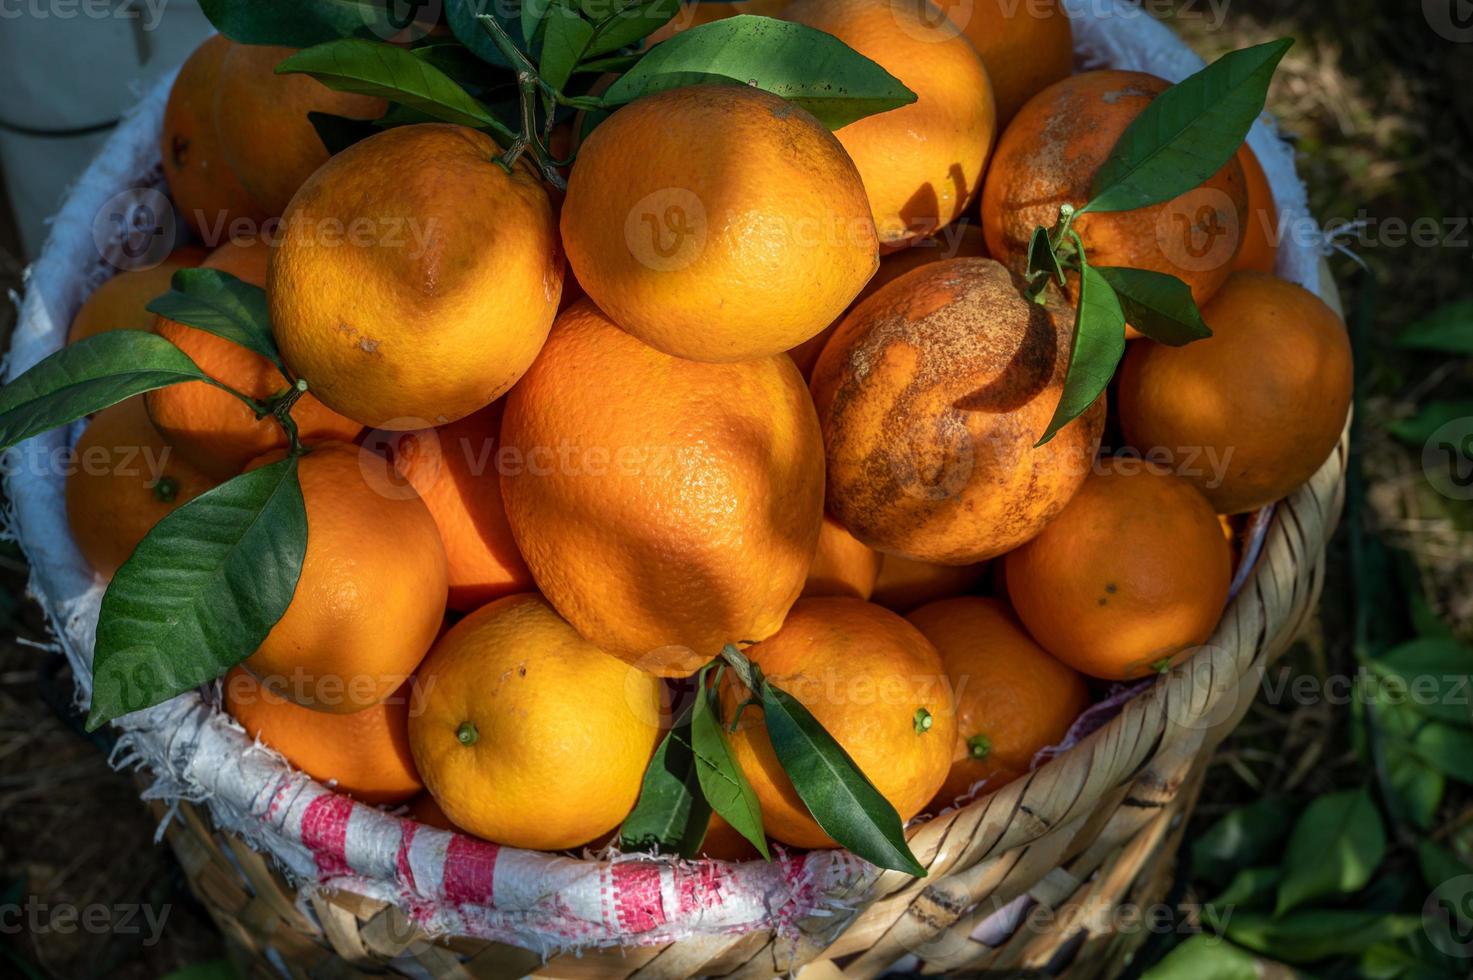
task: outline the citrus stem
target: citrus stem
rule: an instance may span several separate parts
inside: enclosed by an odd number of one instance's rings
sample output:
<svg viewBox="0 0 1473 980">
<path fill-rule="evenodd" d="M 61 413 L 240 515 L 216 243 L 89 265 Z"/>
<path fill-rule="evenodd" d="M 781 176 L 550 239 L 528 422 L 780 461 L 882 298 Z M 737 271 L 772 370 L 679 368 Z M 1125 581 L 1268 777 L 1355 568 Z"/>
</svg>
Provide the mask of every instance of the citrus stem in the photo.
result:
<svg viewBox="0 0 1473 980">
<path fill-rule="evenodd" d="M 992 743 L 986 735 L 978 734 L 967 739 L 968 753 L 971 758 L 975 760 L 985 759 L 990 753 L 992 749 Z"/>
<path fill-rule="evenodd" d="M 456 731 L 456 735 L 457 739 L 462 745 L 471 746 L 477 743 L 479 739 L 479 733 L 477 728 L 473 722 L 468 720 L 461 723 Z"/>
<path fill-rule="evenodd" d="M 308 392 L 309 385 L 305 379 L 296 379 L 292 386 L 273 398 L 268 407 L 268 412 L 286 432 L 289 440 L 289 455 L 294 457 L 303 455 L 306 451 L 301 442 L 297 425 L 291 413 L 292 409 L 299 399 Z"/>
<path fill-rule="evenodd" d="M 177 480 L 169 476 L 162 476 L 152 487 L 155 498 L 160 502 L 165 503 L 173 503 L 177 497 L 180 487 Z"/>
<path fill-rule="evenodd" d="M 477 18 L 502 54 L 517 72 L 522 130 L 514 135 L 506 151 L 497 161 L 509 174 L 523 155 L 530 150 L 543 179 L 559 190 L 566 190 L 566 183 L 558 172 L 558 166 L 565 164 L 554 161 L 544 144 L 538 137 L 537 100 L 541 97 L 560 104 L 567 101 L 562 93 L 546 83 L 540 76 L 536 68 L 519 49 L 494 16 L 482 13 Z M 547 113 L 547 131 L 549 138 L 553 122 L 553 112 Z"/>
<path fill-rule="evenodd" d="M 918 707 L 914 715 L 914 727 L 917 734 L 923 734 L 931 729 L 933 722 L 933 716 L 925 707 Z"/>
</svg>

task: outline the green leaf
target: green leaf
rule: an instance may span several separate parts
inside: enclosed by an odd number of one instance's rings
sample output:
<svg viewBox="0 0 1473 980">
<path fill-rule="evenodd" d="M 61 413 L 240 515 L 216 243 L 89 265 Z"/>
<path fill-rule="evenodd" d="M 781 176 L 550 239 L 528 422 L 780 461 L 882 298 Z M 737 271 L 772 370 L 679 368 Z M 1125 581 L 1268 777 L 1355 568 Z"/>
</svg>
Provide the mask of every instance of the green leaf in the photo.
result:
<svg viewBox="0 0 1473 980">
<path fill-rule="evenodd" d="M 261 355 L 285 371 L 272 331 L 265 290 L 222 270 L 206 268 L 181 269 L 172 276 L 171 291 L 153 299 L 146 306 L 147 310 L 188 326 L 213 334 Z"/>
<path fill-rule="evenodd" d="M 1389 801 L 1401 818 L 1408 820 L 1418 828 L 1427 829 L 1432 826 L 1446 790 L 1446 776 L 1414 754 L 1409 748 L 1392 744 L 1387 751 L 1388 782 L 1391 792 Z"/>
<path fill-rule="evenodd" d="M 1286 835 L 1296 808 L 1285 797 L 1268 797 L 1243 806 L 1224 815 L 1194 841 L 1191 847 L 1191 861 L 1194 874 L 1218 884 L 1228 881 L 1238 868 L 1267 860 Z"/>
<path fill-rule="evenodd" d="M 1329 896 L 1354 892 L 1364 887 L 1385 856 L 1387 841 L 1381 817 L 1366 789 L 1356 789 L 1322 796 L 1311 802 L 1296 823 L 1285 853 L 1283 864 L 1284 877 L 1279 887 L 1275 914 L 1281 915 L 1306 902 Z"/>
<path fill-rule="evenodd" d="M 360 141 L 381 131 L 383 120 L 363 120 L 315 111 L 308 111 L 308 118 L 320 140 L 330 155 L 335 155 Z"/>
<path fill-rule="evenodd" d="M 1441 427 L 1453 421 L 1473 417 L 1473 401 L 1430 401 L 1420 405 L 1417 414 L 1410 418 L 1386 423 L 1386 430 L 1404 444 L 1421 449 Z"/>
<path fill-rule="evenodd" d="M 927 874 L 909 848 L 899 816 L 839 744 L 797 699 L 769 683 L 763 683 L 761 697 L 767 731 L 777 758 L 803 802 L 821 829 L 839 844 L 877 866 L 923 877 Z"/>
<path fill-rule="evenodd" d="M 1125 351 L 1125 319 L 1120 302 L 1110 284 L 1085 260 L 1082 247 L 1079 251 L 1080 271 L 1079 299 L 1069 364 L 1059 404 L 1046 430 L 1036 444 L 1040 446 L 1048 442 L 1067 424 L 1088 410 L 1109 384 Z"/>
<path fill-rule="evenodd" d="M 698 780 L 702 793 L 712 809 L 755 846 L 765 859 L 771 859 L 763 828 L 760 807 L 749 783 L 734 759 L 724 736 L 714 702 L 717 693 L 706 686 L 709 666 L 698 674 L 695 703 L 691 714 L 691 736 Z"/>
<path fill-rule="evenodd" d="M 676 16 L 680 9 L 680 0 L 645 0 L 628 4 L 598 24 L 593 40 L 588 52 L 591 57 L 616 51 L 635 44 L 657 31 Z"/>
<path fill-rule="evenodd" d="M 1179 346 L 1210 337 L 1212 332 L 1205 323 L 1187 284 L 1175 276 L 1147 270 L 1117 267 L 1096 267 L 1098 272 L 1115 291 L 1127 322 L 1146 337 L 1168 346 Z"/>
<path fill-rule="evenodd" d="M 477 20 L 483 14 L 493 17 L 512 38 L 522 35 L 519 17 L 503 12 L 507 5 L 498 3 L 488 3 L 484 0 L 445 0 L 444 15 L 452 33 L 459 42 L 471 50 L 477 57 L 491 65 L 504 69 L 513 67 Z"/>
<path fill-rule="evenodd" d="M 1427 317 L 1413 323 L 1404 329 L 1396 340 L 1397 346 L 1405 349 L 1473 356 L 1473 300 L 1461 300 L 1443 306 Z"/>
<path fill-rule="evenodd" d="M 1269 85 L 1277 66 L 1294 42 L 1288 38 L 1232 52 L 1157 96 L 1129 126 L 1094 177 L 1091 199 L 1082 212 L 1128 211 L 1168 201 L 1204 183 L 1228 163 L 1244 141 L 1253 122 L 1263 110 Z"/>
<path fill-rule="evenodd" d="M 200 9 L 219 32 L 238 43 L 258 45 L 279 45 L 300 48 L 343 37 L 391 37 L 402 31 L 403 24 L 393 19 L 392 5 L 381 0 L 201 0 Z"/>
<path fill-rule="evenodd" d="M 110 720 L 159 703 L 217 677 L 254 653 L 289 606 L 298 582 L 307 545 L 308 525 L 296 458 L 290 457 L 232 479 L 171 512 L 153 528 L 115 575 L 103 597 L 94 650 L 94 686 L 87 726 L 89 731 Z"/>
<path fill-rule="evenodd" d="M 576 65 L 587 50 L 594 35 L 594 27 L 564 0 L 560 0 L 547 15 L 545 37 L 542 45 L 539 72 L 542 80 L 556 89 L 561 90 L 571 76 Z"/>
<path fill-rule="evenodd" d="M 1402 698 L 1416 711 L 1428 717 L 1451 724 L 1466 726 L 1473 725 L 1473 653 L 1450 637 L 1423 637 L 1398 646 L 1370 663 L 1370 667 L 1389 687 L 1387 695 Z"/>
<path fill-rule="evenodd" d="M 158 980 L 237 980 L 238 974 L 228 960 L 224 958 L 192 964 L 163 976 Z"/>
<path fill-rule="evenodd" d="M 522 0 L 520 16 L 521 26 L 521 34 L 525 47 L 530 50 L 539 28 L 551 9 L 556 5 L 556 0 Z"/>
<path fill-rule="evenodd" d="M 1026 278 L 1031 282 L 1042 273 L 1062 286 L 1066 283 L 1065 275 L 1054 248 L 1047 229 L 1038 226 L 1032 235 L 1028 251 Z"/>
<path fill-rule="evenodd" d="M 1306 910 L 1278 918 L 1267 914 L 1241 911 L 1230 918 L 1225 932 L 1232 941 L 1262 955 L 1297 964 L 1313 962 L 1337 955 L 1357 955 L 1374 946 L 1415 935 L 1422 927 L 1421 918 L 1410 915 L 1388 915 L 1378 912 L 1329 910 Z"/>
<path fill-rule="evenodd" d="M 620 831 L 621 844 L 625 850 L 655 850 L 688 858 L 697 855 L 709 823 L 711 809 L 701 791 L 694 752 L 690 711 L 667 733 L 647 767 L 636 806 L 625 820 Z"/>
<path fill-rule="evenodd" d="M 799 24 L 745 14 L 693 28 L 655 46 L 634 68 L 617 80 L 605 94 L 604 101 L 613 107 L 653 93 L 696 84 L 750 85 L 774 93 L 806 109 L 831 129 L 838 129 L 862 118 L 913 103 L 917 97 L 893 75 L 830 35 Z"/>
<path fill-rule="evenodd" d="M 1358 963 L 1360 980 L 1458 980 L 1459 974 L 1445 971 L 1420 959 L 1402 947 L 1388 943 L 1374 946 L 1366 950 Z"/>
<path fill-rule="evenodd" d="M 1473 875 L 1473 867 L 1457 855 L 1433 842 L 1424 838 L 1417 841 L 1418 864 L 1424 881 L 1427 887 L 1435 890 L 1452 879 Z"/>
<path fill-rule="evenodd" d="M 279 74 L 303 73 L 336 90 L 383 98 L 444 121 L 476 128 L 490 128 L 509 138 L 510 133 L 486 108 L 452 79 L 430 63 L 395 45 L 358 39 L 342 39 L 321 44 L 296 53 L 282 61 L 275 70 Z"/>
<path fill-rule="evenodd" d="M 1221 893 L 1213 899 L 1210 905 L 1219 908 L 1235 909 L 1239 907 L 1261 905 L 1270 908 L 1277 888 L 1282 880 L 1282 870 L 1277 867 L 1248 867 L 1240 870 Z"/>
<path fill-rule="evenodd" d="M 1412 751 L 1420 758 L 1446 776 L 1461 783 L 1473 785 L 1473 731 L 1439 723 L 1430 723 L 1420 728 L 1412 742 Z"/>
<path fill-rule="evenodd" d="M 0 389 L 0 450 L 144 392 L 186 381 L 211 381 L 185 353 L 159 335 L 139 330 L 115 330 L 98 334 L 66 347 L 49 356 Z"/>
<path fill-rule="evenodd" d="M 1256 957 L 1219 937 L 1203 934 L 1197 934 L 1187 939 L 1141 975 L 1141 980 L 1258 980 L 1259 974 Z"/>
</svg>

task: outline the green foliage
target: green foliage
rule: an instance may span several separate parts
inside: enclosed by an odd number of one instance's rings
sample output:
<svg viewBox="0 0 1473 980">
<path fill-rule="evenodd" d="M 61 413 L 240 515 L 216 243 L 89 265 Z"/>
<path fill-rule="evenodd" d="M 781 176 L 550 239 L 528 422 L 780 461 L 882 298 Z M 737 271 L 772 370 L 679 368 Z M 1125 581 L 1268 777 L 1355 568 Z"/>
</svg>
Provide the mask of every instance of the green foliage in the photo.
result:
<svg viewBox="0 0 1473 980">
<path fill-rule="evenodd" d="M 190 268 L 178 271 L 173 275 L 171 291 L 148 302 L 146 309 L 176 322 L 214 334 L 265 357 L 285 373 L 286 369 L 278 351 L 271 328 L 265 290 L 220 270 L 205 268 Z"/>
<path fill-rule="evenodd" d="M 1473 300 L 1463 300 L 1443 306 L 1429 316 L 1406 327 L 1397 339 L 1397 345 L 1404 349 L 1468 356 L 1473 356 Z"/>
<path fill-rule="evenodd" d="M 232 479 L 178 508 L 158 523 L 114 576 L 103 599 L 94 652 L 92 702 L 87 724 L 90 731 L 104 722 L 153 705 L 220 676 L 253 653 L 286 610 L 295 591 L 306 549 L 308 528 L 295 455 Z"/>
<path fill-rule="evenodd" d="M 689 858 L 696 856 L 705 836 L 712 811 L 701 789 L 693 745 L 691 711 L 687 713 L 664 737 L 646 771 L 636 806 L 620 828 L 620 845 L 629 850 L 656 850 Z"/>
<path fill-rule="evenodd" d="M 765 858 L 770 856 L 763 828 L 760 808 L 754 792 L 734 758 L 722 730 L 717 693 L 714 686 L 708 687 L 707 679 L 712 669 L 709 665 L 697 675 L 696 698 L 691 717 L 691 735 L 699 786 L 711 808 L 754 845 Z"/>
<path fill-rule="evenodd" d="M 1385 830 L 1375 804 L 1366 790 L 1360 789 L 1325 795 L 1311 802 L 1299 819 L 1289 840 L 1283 863 L 1283 876 L 1278 888 L 1275 914 L 1279 916 L 1308 902 L 1332 896 L 1352 893 L 1362 889 L 1385 857 L 1387 845 Z"/>
<path fill-rule="evenodd" d="M 1037 444 L 1042 445 L 1050 441 L 1059 430 L 1089 409 L 1105 390 L 1112 378 L 1125 350 L 1125 317 L 1119 298 L 1108 280 L 1085 260 L 1082 247 L 1075 253 L 1075 264 L 1080 274 L 1077 311 L 1068 368 L 1062 396 L 1053 417 Z"/>
</svg>

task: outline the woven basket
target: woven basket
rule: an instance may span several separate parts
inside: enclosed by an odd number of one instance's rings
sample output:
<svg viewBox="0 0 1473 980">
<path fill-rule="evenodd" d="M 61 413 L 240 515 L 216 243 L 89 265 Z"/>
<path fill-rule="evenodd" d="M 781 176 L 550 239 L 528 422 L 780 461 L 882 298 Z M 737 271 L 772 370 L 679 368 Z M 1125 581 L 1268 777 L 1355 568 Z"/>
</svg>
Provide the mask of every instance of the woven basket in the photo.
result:
<svg viewBox="0 0 1473 980">
<path fill-rule="evenodd" d="M 252 976 L 618 977 L 875 977 L 899 963 L 933 973 L 1040 972 L 1085 977 L 1114 975 L 1149 933 L 1136 914 L 1164 896 L 1178 840 L 1214 747 L 1248 710 L 1266 666 L 1287 647 L 1314 606 L 1322 578 L 1324 547 L 1339 515 L 1348 442 L 1346 438 L 1309 483 L 1251 524 L 1234 598 L 1210 642 L 1190 660 L 1120 704 L 1118 713 L 1053 760 L 985 797 L 911 826 L 910 846 L 930 873 L 924 880 L 879 870 L 838 851 L 788 857 L 776 865 L 638 859 L 569 859 L 494 848 L 353 805 L 252 746 L 210 700 L 192 692 L 121 721 L 120 760 L 147 766 L 144 796 L 155 802 L 164 832 L 245 973 Z M 10 379 L 59 347 L 78 305 L 118 259 L 99 232 L 120 197 L 160 185 L 156 138 L 168 78 L 125 121 L 67 200 L 30 279 L 6 374 Z M 10 526 L 32 562 L 32 587 L 87 695 L 98 602 L 103 588 L 69 541 L 58 471 L 23 464 L 5 467 Z M 1179 80 L 1202 63 L 1168 31 L 1121 0 L 1072 4 L 1080 64 L 1140 69 Z M 1288 150 L 1262 121 L 1249 138 L 1268 172 L 1283 220 L 1297 229 L 1308 218 Z M 1296 235 L 1281 250 L 1279 273 L 1335 300 L 1317 251 Z M 448 896 L 440 878 L 465 848 L 487 861 L 482 899 Z M 46 433 L 13 451 L 37 459 L 71 446 L 77 431 Z M 631 917 L 617 889 L 630 876 L 644 880 L 648 902 Z M 324 842 L 311 813 L 336 816 L 335 841 Z"/>
</svg>

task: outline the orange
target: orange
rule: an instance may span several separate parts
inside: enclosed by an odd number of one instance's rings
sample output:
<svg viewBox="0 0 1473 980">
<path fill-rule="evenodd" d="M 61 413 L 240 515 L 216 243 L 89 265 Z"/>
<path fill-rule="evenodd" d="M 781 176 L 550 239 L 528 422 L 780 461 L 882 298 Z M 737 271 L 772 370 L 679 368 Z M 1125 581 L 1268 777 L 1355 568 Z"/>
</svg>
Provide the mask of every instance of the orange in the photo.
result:
<svg viewBox="0 0 1473 980">
<path fill-rule="evenodd" d="M 150 422 L 141 397 L 135 397 L 98 412 L 75 445 L 66 482 L 66 505 L 73 541 L 94 569 L 105 578 L 110 578 L 160 519 L 213 486 L 216 482 L 183 459 L 171 449 Z"/>
<path fill-rule="evenodd" d="M 1272 275 L 1276 270 L 1279 234 L 1276 203 L 1264 169 L 1253 150 L 1245 143 L 1237 155 L 1245 173 L 1247 197 L 1247 216 L 1240 249 L 1234 266 L 1235 270 L 1252 270 Z"/>
<path fill-rule="evenodd" d="M 428 792 L 418 795 L 409 802 L 407 817 L 427 826 L 446 831 L 460 833 L 467 833 L 452 823 Z"/>
<path fill-rule="evenodd" d="M 982 215 L 989 253 L 1018 272 L 1025 271 L 1027 246 L 1036 227 L 1053 228 L 1065 203 L 1080 208 L 1090 199 L 1093 179 L 1126 129 L 1169 83 L 1145 73 L 1108 70 L 1077 75 L 1051 86 L 1028 103 L 1003 133 L 983 190 Z M 1168 202 L 1126 212 L 1084 214 L 1074 222 L 1092 265 L 1133 267 L 1173 275 L 1190 285 L 1198 306 L 1204 305 L 1230 273 L 1246 215 L 1247 195 L 1242 166 L 1235 157 L 1202 185 Z"/>
<path fill-rule="evenodd" d="M 412 758 L 408 736 L 408 720 L 414 695 L 412 685 L 407 685 L 385 702 L 352 714 L 330 714 L 297 705 L 277 695 L 240 667 L 228 672 L 223 682 L 226 708 L 252 738 L 258 739 L 281 754 L 296 768 L 342 793 L 367 804 L 391 804 L 405 801 L 423 788 Z"/>
<path fill-rule="evenodd" d="M 288 47 L 232 44 L 220 65 L 212 111 L 223 159 L 237 176 L 252 200 L 270 216 L 282 215 L 301 184 L 330 157 L 309 119 L 309 112 L 319 112 L 359 119 L 375 119 L 384 113 L 387 103 L 378 98 L 333 90 L 304 74 L 276 74 L 275 67 L 296 51 Z"/>
<path fill-rule="evenodd" d="M 1110 680 L 1129 680 L 1167 669 L 1209 638 L 1227 601 L 1231 572 L 1229 547 L 1213 509 L 1195 486 L 1154 465 L 1135 458 L 1106 458 L 1062 514 L 1035 539 L 1007 556 L 1005 562 L 1007 589 L 1017 614 L 1037 642 L 1065 663 L 1088 675 Z"/>
<path fill-rule="evenodd" d="M 712 812 L 706 833 L 699 848 L 699 856 L 709 859 L 732 862 L 739 862 L 760 859 L 760 854 L 749 841 L 718 814 Z"/>
<path fill-rule="evenodd" d="M 160 264 L 152 268 L 119 272 L 96 288 L 88 297 L 72 321 L 67 339 L 70 344 L 94 335 L 116 329 L 153 330 L 155 315 L 144 309 L 149 302 L 169 291 L 173 273 L 180 269 L 198 266 L 206 257 L 206 251 L 194 246 L 184 246 L 170 253 Z"/>
<path fill-rule="evenodd" d="M 1202 314 L 1214 336 L 1177 349 L 1140 341 L 1128 351 L 1120 376 L 1119 413 L 1127 443 L 1139 450 L 1165 451 L 1180 462 L 1178 469 L 1201 489 L 1219 513 L 1249 512 L 1288 495 L 1313 475 L 1339 442 L 1349 409 L 1353 384 L 1352 352 L 1343 322 L 1323 301 L 1299 286 L 1256 271 L 1235 272 Z"/>
<path fill-rule="evenodd" d="M 226 391 L 205 382 L 190 382 L 151 391 L 146 396 L 149 413 L 157 426 L 184 458 L 221 480 L 236 475 L 257 455 L 288 444 L 282 427 L 271 418 L 257 419 L 251 408 Z M 287 381 L 266 358 L 213 334 L 160 317 L 156 319 L 156 331 L 184 351 L 206 374 L 257 400 L 266 400 L 286 389 Z M 202 266 L 222 270 L 254 285 L 263 285 L 270 248 L 261 238 L 227 242 L 211 253 Z M 329 410 L 309 393 L 296 402 L 292 414 L 303 440 L 353 439 L 363 427 Z"/>
<path fill-rule="evenodd" d="M 538 361 L 508 397 L 501 434 L 507 462 L 501 469 L 503 499 L 514 536 L 540 588 L 555 608 L 595 645 L 663 676 L 687 676 L 712 659 L 726 644 L 766 638 L 776 632 L 803 586 L 815 552 L 823 516 L 823 449 L 815 413 L 795 365 L 784 354 L 725 365 L 672 358 L 624 333 L 593 304 L 583 300 L 561 315 Z"/>
<path fill-rule="evenodd" d="M 829 512 L 870 547 L 926 562 L 967 565 L 1001 554 L 1029 539 L 1063 508 L 1087 475 L 1104 423 L 1104 398 L 1037 449 L 1062 393 L 1073 320 L 1065 309 L 1033 303 L 1021 294 L 1021 279 L 990 259 L 954 259 L 922 266 L 892 282 L 852 310 L 821 355 L 810 382 L 826 442 Z"/>
<path fill-rule="evenodd" d="M 1069 76 L 1073 67 L 1072 32 L 1069 18 L 1060 0 L 939 0 L 948 16 L 974 45 L 990 76 L 995 97 L 999 124 L 1006 125 L 1030 98 L 1049 86 Z"/>
<path fill-rule="evenodd" d="M 779 633 L 745 652 L 771 683 L 798 699 L 843 748 L 905 822 L 915 816 L 944 784 L 957 732 L 951 692 L 937 649 L 914 627 L 895 614 L 859 599 L 830 597 L 799 600 Z M 774 754 L 760 707 L 749 707 L 737 714 L 737 706 L 751 694 L 727 671 L 720 692 L 723 722 L 737 728 L 729 737 L 733 756 L 751 785 L 761 809 L 765 832 L 772 838 L 794 847 L 821 848 L 837 846 L 810 814 Z"/>
<path fill-rule="evenodd" d="M 557 310 L 564 276 L 553 208 L 541 181 L 527 165 L 508 172 L 496 161 L 502 150 L 485 134 L 463 127 L 439 123 L 397 127 L 367 138 L 337 155 L 304 184 L 283 219 L 283 233 L 272 260 L 269 287 L 272 317 L 284 357 L 330 407 L 366 425 L 392 429 L 416 429 L 458 420 L 492 403 L 520 378 L 540 349 Z M 334 247 L 326 234 L 339 227 L 351 232 Z"/>
<path fill-rule="evenodd" d="M 803 596 L 845 595 L 868 600 L 874 589 L 881 565 L 881 555 L 858 540 L 832 517 L 825 515 L 819 536 L 818 547 L 803 590 Z"/>
<path fill-rule="evenodd" d="M 447 593 L 445 552 L 432 516 L 416 495 L 383 493 L 391 478 L 387 461 L 349 444 L 328 442 L 318 446 L 299 461 L 299 475 L 308 524 L 307 547 L 300 578 L 288 609 L 245 665 L 253 674 L 292 701 L 327 712 L 344 714 L 363 710 L 383 701 L 413 673 L 440 630 Z M 282 456 L 275 452 L 256 461 L 261 466 Z"/>
<path fill-rule="evenodd" d="M 854 301 L 860 302 L 909 271 L 930 263 L 958 257 L 985 257 L 987 253 L 981 225 L 967 219 L 963 219 L 931 236 L 917 240 L 883 257 L 878 271 Z M 843 319 L 836 321 L 820 333 L 789 352 L 805 375 L 809 377 L 823 349 Z"/>
<path fill-rule="evenodd" d="M 863 118 L 837 130 L 837 137 L 853 159 L 864 181 L 882 247 L 897 247 L 932 233 L 958 218 L 980 187 L 987 157 L 996 134 L 996 117 L 991 82 L 975 49 L 949 25 L 940 10 L 928 0 L 796 0 L 785 9 L 783 17 L 833 35 L 884 68 L 914 92 L 918 100 L 909 105 Z"/>
<path fill-rule="evenodd" d="M 784 352 L 813 336 L 838 317 L 876 270 L 878 243 L 860 175 L 839 141 L 807 111 L 770 93 L 744 86 L 697 85 L 646 96 L 620 109 L 588 136 L 572 169 L 560 224 L 569 262 L 589 297 L 625 330 L 665 353 L 701 361 L 741 361 Z"/>
<path fill-rule="evenodd" d="M 978 591 L 986 580 L 990 565 L 986 563 L 967 565 L 943 565 L 916 561 L 892 554 L 884 555 L 871 600 L 896 612 L 905 613 L 919 606 L 936 601 L 969 594 Z"/>
<path fill-rule="evenodd" d="M 215 120 L 215 97 L 224 60 L 235 44 L 217 33 L 205 40 L 183 64 L 172 86 L 164 114 L 160 145 L 162 162 L 171 197 L 191 228 L 206 241 L 217 245 L 235 221 L 258 223 L 267 217 L 246 190 L 225 159 Z"/>
<path fill-rule="evenodd" d="M 660 738 L 665 696 L 661 681 L 620 661 L 587 642 L 538 595 L 518 595 L 496 600 L 464 619 L 436 644 L 417 678 L 425 708 L 410 719 L 410 737 L 415 759 L 428 788 L 448 820 L 474 834 L 508 846 L 558 851 L 587 843 L 615 828 L 635 805 L 646 768 Z"/>
<path fill-rule="evenodd" d="M 1051 657 L 1025 631 L 1004 602 L 992 598 L 961 597 L 928 604 L 906 616 L 940 652 L 956 700 L 957 736 L 950 772 L 932 806 L 939 808 L 951 805 L 981 783 L 983 792 L 990 792 L 1028 772 L 1038 751 L 1062 743 L 1073 723 L 1089 704 L 1088 687 L 1080 674 Z"/>
<path fill-rule="evenodd" d="M 450 608 L 468 612 L 493 599 L 534 589 L 532 577 L 516 546 L 503 508 L 496 455 L 504 401 L 500 401 L 462 420 L 434 429 L 405 434 L 396 444 L 392 459 L 396 471 L 414 487 L 433 515 L 445 545 L 448 564 Z"/>
</svg>

